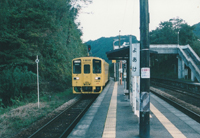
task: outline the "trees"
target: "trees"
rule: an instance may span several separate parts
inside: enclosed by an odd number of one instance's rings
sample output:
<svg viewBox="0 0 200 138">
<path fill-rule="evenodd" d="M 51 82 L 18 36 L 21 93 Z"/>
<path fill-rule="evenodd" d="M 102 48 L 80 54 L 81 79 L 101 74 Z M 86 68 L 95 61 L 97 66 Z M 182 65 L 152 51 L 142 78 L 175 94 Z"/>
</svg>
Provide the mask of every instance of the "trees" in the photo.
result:
<svg viewBox="0 0 200 138">
<path fill-rule="evenodd" d="M 196 29 L 195 28 L 195 26 L 191 26 L 186 23 L 183 19 L 175 18 L 173 18 L 168 21 L 162 22 L 158 25 L 160 26 L 156 28 L 157 29 L 150 32 L 150 43 L 153 44 L 174 44 L 185 45 L 189 44 L 195 50 L 198 55 L 200 55 L 199 48 L 200 47 L 198 38 L 198 34 L 193 33 L 198 31 L 195 31 L 198 30 L 198 25 Z"/>
<path fill-rule="evenodd" d="M 51 90 L 62 90 L 71 85 L 71 61 L 74 57 L 86 55 L 86 48 L 80 39 L 81 31 L 77 29 L 79 27 L 73 22 L 77 14 L 77 10 L 71 6 L 70 0 L 35 0 L 31 1 L 23 0 L 1 0 L 0 5 L 1 6 L 0 13 L 0 77 L 5 79 L 0 79 L 0 99 L 7 101 L 3 104 L 12 103 L 11 100 L 16 94 L 26 96 L 22 93 L 29 93 L 31 90 L 29 84 L 36 82 L 36 68 L 35 61 L 36 55 L 39 55 L 40 63 L 39 61 L 40 80 L 45 83 L 52 84 Z M 15 82 L 26 85 L 25 91 L 21 86 L 17 90 L 11 87 L 3 87 L 13 85 L 16 89 Z M 11 97 L 4 96 L 6 92 Z M 25 78 L 28 83 L 23 82 Z M 23 77 L 23 74 L 28 77 Z"/>
<path fill-rule="evenodd" d="M 168 43 L 172 44 L 177 43 L 176 34 L 177 33 L 173 30 L 173 26 L 172 22 L 162 22 L 158 25 L 160 26 L 151 32 L 150 33 L 150 43 L 155 44 L 170 44 Z"/>
<path fill-rule="evenodd" d="M 153 44 L 174 44 L 185 45 L 189 44 L 200 57 L 200 52 L 199 48 L 200 46 L 200 42 L 197 37 L 194 33 L 195 26 L 191 26 L 186 23 L 183 19 L 175 18 L 173 18 L 168 21 L 162 22 L 158 25 L 160 26 L 156 28 L 157 29 L 150 32 L 150 43 Z M 162 75 L 171 74 L 171 76 L 166 76 L 169 77 L 173 77 L 178 75 L 175 75 L 175 72 L 170 72 L 170 70 L 175 70 L 173 69 L 177 63 L 176 56 L 175 57 L 170 55 L 157 55 L 156 57 L 152 57 L 151 60 L 156 61 L 154 66 L 152 66 L 152 74 L 155 75 L 161 74 L 161 76 L 165 77 L 167 77 Z M 165 73 L 160 72 L 160 70 L 165 70 Z M 158 59 L 159 57 L 159 61 Z"/>
<path fill-rule="evenodd" d="M 175 18 L 174 19 L 170 19 L 169 21 L 162 22 L 158 25 L 160 26 L 154 30 L 150 32 L 150 43 L 153 44 L 177 44 L 179 40 L 179 43 L 181 45 L 187 45 L 185 44 L 193 45 L 193 43 L 197 38 L 193 32 L 194 28 L 193 26 L 189 26 L 183 19 Z"/>
<path fill-rule="evenodd" d="M 195 27 L 194 32 L 196 36 L 200 39 L 200 21 L 198 24 L 192 25 Z"/>
</svg>

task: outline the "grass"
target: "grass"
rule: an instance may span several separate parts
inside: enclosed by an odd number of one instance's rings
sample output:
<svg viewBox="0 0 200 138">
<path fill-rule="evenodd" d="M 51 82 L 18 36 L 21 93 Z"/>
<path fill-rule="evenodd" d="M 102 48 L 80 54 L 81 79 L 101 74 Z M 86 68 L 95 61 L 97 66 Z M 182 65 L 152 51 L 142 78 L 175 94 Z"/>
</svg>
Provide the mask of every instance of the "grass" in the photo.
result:
<svg viewBox="0 0 200 138">
<path fill-rule="evenodd" d="M 27 101 L 29 100 L 23 101 L 18 103 L 18 106 L 9 107 L 5 109 L 1 108 L 0 111 L 0 137 L 3 138 L 11 137 L 13 134 L 17 134 L 22 128 L 25 128 L 29 126 L 34 122 L 40 119 L 48 114 L 58 107 L 66 102 L 69 97 L 72 97 L 72 89 L 70 88 L 63 92 L 57 93 L 41 93 L 40 98 L 40 108 L 38 108 L 37 98 L 33 103 L 28 103 Z M 51 99 L 50 97 L 51 95 Z"/>
</svg>

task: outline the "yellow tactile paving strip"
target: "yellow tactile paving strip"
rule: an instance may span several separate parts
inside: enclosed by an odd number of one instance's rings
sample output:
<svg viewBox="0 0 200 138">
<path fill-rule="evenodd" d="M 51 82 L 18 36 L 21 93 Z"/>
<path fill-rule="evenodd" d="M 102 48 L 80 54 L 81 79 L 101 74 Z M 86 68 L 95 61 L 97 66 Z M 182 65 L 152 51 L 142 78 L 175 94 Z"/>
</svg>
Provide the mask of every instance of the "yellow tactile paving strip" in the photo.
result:
<svg viewBox="0 0 200 138">
<path fill-rule="evenodd" d="M 117 103 L 117 82 L 115 82 L 114 87 L 114 88 L 111 99 L 108 112 L 105 124 L 102 138 L 115 138 L 116 136 L 116 119 Z"/>
<path fill-rule="evenodd" d="M 186 138 L 185 135 L 182 134 L 181 131 L 178 130 L 165 116 L 152 104 L 150 104 L 151 107 L 150 108 L 151 110 L 158 119 L 168 131 L 172 136 L 172 137 L 177 138 Z"/>
<path fill-rule="evenodd" d="M 116 121 L 117 103 L 117 91 L 118 83 L 116 82 L 115 81 L 114 88 L 112 95 L 106 120 L 103 133 L 102 138 L 115 138 L 116 136 Z M 177 138 L 186 138 L 184 134 L 175 127 L 160 111 L 152 104 L 151 105 L 151 110 L 158 119 L 168 131 L 172 136 L 172 137 Z"/>
</svg>

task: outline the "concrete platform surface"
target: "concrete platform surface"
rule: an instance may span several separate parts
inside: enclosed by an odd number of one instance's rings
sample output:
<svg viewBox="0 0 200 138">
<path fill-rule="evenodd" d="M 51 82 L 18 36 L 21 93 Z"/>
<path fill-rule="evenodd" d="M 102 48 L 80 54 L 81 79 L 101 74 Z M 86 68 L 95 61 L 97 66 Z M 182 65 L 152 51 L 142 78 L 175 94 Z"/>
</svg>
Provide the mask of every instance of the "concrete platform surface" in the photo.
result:
<svg viewBox="0 0 200 138">
<path fill-rule="evenodd" d="M 86 113 L 76 126 L 68 137 L 69 138 L 139 138 L 139 127 L 138 118 L 133 112 L 130 103 L 129 99 L 124 94 L 123 85 L 119 85 L 118 83 L 111 80 Z M 150 110 L 151 108 L 150 117 L 150 137 L 155 138 L 200 138 L 200 124 L 195 121 L 173 107 L 161 99 L 151 93 L 150 102 L 151 100 Z"/>
</svg>

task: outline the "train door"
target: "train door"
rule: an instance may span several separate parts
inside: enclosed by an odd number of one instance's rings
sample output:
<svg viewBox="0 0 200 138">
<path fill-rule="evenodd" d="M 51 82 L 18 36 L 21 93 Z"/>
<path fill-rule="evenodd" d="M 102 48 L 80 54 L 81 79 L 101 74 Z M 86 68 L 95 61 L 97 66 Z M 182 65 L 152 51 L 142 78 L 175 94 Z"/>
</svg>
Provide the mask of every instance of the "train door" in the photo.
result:
<svg viewBox="0 0 200 138">
<path fill-rule="evenodd" d="M 83 65 L 83 92 L 92 92 L 92 87 L 91 84 L 92 86 L 91 73 L 91 64 L 87 64 L 87 63 Z"/>
<path fill-rule="evenodd" d="M 93 91 L 98 92 L 100 92 L 102 89 L 102 84 L 103 86 L 102 81 L 103 79 L 102 72 L 103 74 L 102 69 L 102 64 L 101 60 L 95 59 L 93 59 L 93 77 L 92 77 L 94 81 L 95 90 Z"/>
</svg>

